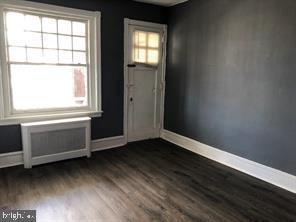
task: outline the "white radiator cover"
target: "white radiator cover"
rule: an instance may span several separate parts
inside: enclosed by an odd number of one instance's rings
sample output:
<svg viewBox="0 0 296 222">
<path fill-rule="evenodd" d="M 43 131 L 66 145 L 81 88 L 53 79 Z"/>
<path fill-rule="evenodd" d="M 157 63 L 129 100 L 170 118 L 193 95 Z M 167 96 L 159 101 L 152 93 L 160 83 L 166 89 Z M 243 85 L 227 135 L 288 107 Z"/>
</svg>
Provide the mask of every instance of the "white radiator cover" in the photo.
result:
<svg viewBox="0 0 296 222">
<path fill-rule="evenodd" d="M 90 144 L 90 123 L 91 119 L 89 117 L 80 118 L 59 120 L 38 122 L 21 124 L 24 159 L 25 168 L 30 168 L 35 165 L 84 156 L 91 157 Z"/>
</svg>

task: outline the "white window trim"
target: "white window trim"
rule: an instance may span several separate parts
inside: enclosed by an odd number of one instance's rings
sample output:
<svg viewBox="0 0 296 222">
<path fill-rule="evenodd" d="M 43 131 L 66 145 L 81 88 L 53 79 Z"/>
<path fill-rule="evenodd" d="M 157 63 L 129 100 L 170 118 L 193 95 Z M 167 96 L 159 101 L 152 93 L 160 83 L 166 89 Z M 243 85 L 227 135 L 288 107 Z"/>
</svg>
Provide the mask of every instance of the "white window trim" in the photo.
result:
<svg viewBox="0 0 296 222">
<path fill-rule="evenodd" d="M 0 43 L 0 125 L 14 124 L 27 122 L 44 120 L 90 116 L 90 117 L 99 116 L 103 113 L 101 107 L 101 13 L 97 11 L 89 11 L 40 3 L 17 0 L 0 0 L 0 36 L 1 34 Z M 6 51 L 4 27 L 3 12 L 8 9 L 14 10 L 18 9 L 30 12 L 34 12 L 66 17 L 84 19 L 89 21 L 89 37 L 90 41 L 89 50 L 89 67 L 88 65 L 89 75 L 88 83 L 90 91 L 88 90 L 89 103 L 90 103 L 87 110 L 78 109 L 74 112 L 75 108 L 71 111 L 63 111 L 61 110 L 36 113 L 32 114 L 33 113 L 12 114 L 11 105 L 9 99 L 4 96 L 9 90 L 7 87 L 9 81 L 7 81 L 8 73 L 6 63 Z"/>
</svg>

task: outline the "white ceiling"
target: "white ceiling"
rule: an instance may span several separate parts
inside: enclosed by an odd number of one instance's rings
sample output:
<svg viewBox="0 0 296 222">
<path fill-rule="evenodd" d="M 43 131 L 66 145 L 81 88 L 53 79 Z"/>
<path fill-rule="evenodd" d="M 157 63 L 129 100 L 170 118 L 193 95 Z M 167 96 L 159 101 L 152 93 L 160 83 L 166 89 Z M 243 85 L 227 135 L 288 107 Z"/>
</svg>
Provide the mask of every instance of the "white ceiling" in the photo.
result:
<svg viewBox="0 0 296 222">
<path fill-rule="evenodd" d="M 187 1 L 189 0 L 135 0 L 135 1 L 148 3 L 153 4 L 165 6 L 167 6 L 167 7 L 175 5 L 183 2 Z"/>
</svg>

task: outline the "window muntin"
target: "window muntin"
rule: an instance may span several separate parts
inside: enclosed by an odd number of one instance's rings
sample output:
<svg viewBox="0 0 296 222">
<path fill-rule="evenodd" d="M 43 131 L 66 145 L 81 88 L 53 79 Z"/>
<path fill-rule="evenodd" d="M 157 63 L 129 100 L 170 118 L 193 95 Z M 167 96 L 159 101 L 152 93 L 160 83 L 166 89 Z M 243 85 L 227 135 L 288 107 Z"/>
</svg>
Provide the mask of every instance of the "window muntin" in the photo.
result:
<svg viewBox="0 0 296 222">
<path fill-rule="evenodd" d="M 52 17 L 45 15 L 38 15 L 31 13 L 8 10 L 4 12 L 7 56 L 7 63 L 10 77 L 12 108 L 14 112 L 29 111 L 34 112 L 38 110 L 48 110 L 64 108 L 68 109 L 89 107 L 88 88 L 88 81 L 89 69 L 87 56 L 89 52 L 86 46 L 89 44 L 88 32 L 87 28 L 88 26 L 87 21 L 67 19 L 60 17 Z"/>
<path fill-rule="evenodd" d="M 42 55 L 38 62 L 41 63 L 47 64 L 49 63 L 47 59 L 43 57 L 46 50 L 58 50 L 57 59 L 56 58 L 58 64 L 80 64 L 73 60 L 73 54 L 78 52 L 86 57 L 88 52 L 86 46 L 88 41 L 87 28 L 87 21 L 80 21 L 61 18 L 53 18 L 48 16 L 38 15 L 15 11 L 5 11 L 5 18 L 6 46 L 9 52 L 11 50 L 16 53 L 18 49 L 22 55 L 24 50 L 26 51 L 26 55 L 28 55 L 28 49 L 32 53 L 34 52 L 38 54 L 42 50 Z M 19 59 L 12 56 L 12 58 L 8 52 L 8 62 L 25 62 L 29 63 L 31 62 L 29 58 L 23 59 L 21 56 Z M 68 58 L 61 61 L 58 59 L 59 55 Z M 66 55 L 66 51 L 71 54 L 71 59 Z M 33 49 L 39 49 L 40 51 L 32 50 Z M 86 58 L 84 64 L 86 64 Z M 67 59 L 67 62 L 63 61 Z"/>
<path fill-rule="evenodd" d="M 150 32 L 135 30 L 133 34 L 133 57 L 132 55 L 133 62 L 146 64 L 153 65 L 158 65 L 159 61 L 160 49 L 160 34 L 155 32 Z"/>
</svg>

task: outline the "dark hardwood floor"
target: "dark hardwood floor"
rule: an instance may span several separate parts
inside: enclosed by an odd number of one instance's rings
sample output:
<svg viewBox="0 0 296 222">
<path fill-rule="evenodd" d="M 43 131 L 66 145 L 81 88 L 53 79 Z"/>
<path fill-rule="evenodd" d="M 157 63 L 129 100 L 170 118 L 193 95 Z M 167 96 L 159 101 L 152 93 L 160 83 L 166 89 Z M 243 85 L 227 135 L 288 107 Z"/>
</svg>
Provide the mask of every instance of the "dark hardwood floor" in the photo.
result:
<svg viewBox="0 0 296 222">
<path fill-rule="evenodd" d="M 248 221 L 266 222 L 270 221 L 289 222 L 296 221 L 296 195 L 204 158 L 161 140 L 152 140 L 129 144 L 125 147 L 94 153 L 90 159 L 83 158 L 39 166 L 27 171 L 22 166 L 0 169 L 0 209 L 36 209 L 38 221 L 107 221 L 135 221 L 139 222 L 152 221 L 216 221 L 220 222 L 229 221 L 239 222 Z"/>
</svg>

